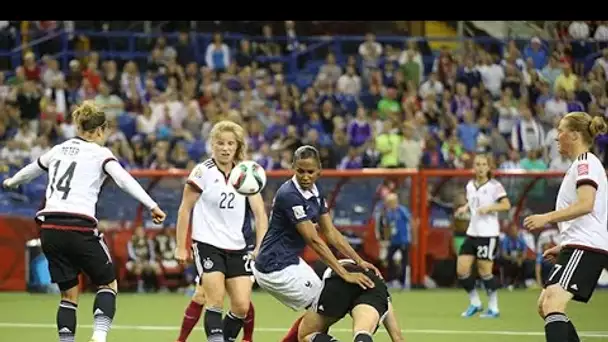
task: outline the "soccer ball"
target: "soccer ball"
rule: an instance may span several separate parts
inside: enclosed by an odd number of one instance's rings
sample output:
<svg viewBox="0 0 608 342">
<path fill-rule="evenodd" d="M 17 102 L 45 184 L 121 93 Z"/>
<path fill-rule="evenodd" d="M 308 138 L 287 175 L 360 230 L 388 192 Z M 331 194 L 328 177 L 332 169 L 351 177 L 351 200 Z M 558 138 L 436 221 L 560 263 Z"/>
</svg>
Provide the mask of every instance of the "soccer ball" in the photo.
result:
<svg viewBox="0 0 608 342">
<path fill-rule="evenodd" d="M 253 161 L 243 161 L 235 166 L 230 173 L 229 178 L 230 183 L 239 194 L 246 196 L 257 194 L 265 187 L 267 178 L 264 170 L 260 165 Z"/>
</svg>

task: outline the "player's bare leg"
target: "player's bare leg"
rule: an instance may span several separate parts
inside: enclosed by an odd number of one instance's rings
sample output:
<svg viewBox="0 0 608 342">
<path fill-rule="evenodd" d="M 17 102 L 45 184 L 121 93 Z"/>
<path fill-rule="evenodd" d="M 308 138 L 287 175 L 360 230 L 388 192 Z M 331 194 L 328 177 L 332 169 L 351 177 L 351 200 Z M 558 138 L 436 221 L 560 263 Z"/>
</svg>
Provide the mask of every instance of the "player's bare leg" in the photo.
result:
<svg viewBox="0 0 608 342">
<path fill-rule="evenodd" d="M 539 301 L 540 306 L 539 311 L 544 315 L 545 325 L 545 334 L 547 342 L 576 342 L 580 341 L 578 335 L 574 326 L 565 313 L 568 302 L 573 298 L 573 294 L 565 290 L 558 284 L 554 284 L 547 287 L 541 294 Z"/>
<path fill-rule="evenodd" d="M 205 296 L 203 286 L 197 283 L 195 290 L 190 302 L 185 311 L 180 330 L 180 333 L 177 342 L 185 342 L 200 319 L 205 302 Z"/>
<path fill-rule="evenodd" d="M 230 299 L 230 310 L 225 316 L 223 324 L 223 329 L 225 341 L 230 342 L 236 341 L 236 339 L 243 325 L 250 307 L 252 289 L 250 276 L 241 276 L 232 278 L 226 280 L 226 291 Z"/>
<path fill-rule="evenodd" d="M 73 281 L 60 284 L 61 292 L 61 301 L 60 301 L 56 317 L 57 330 L 58 332 L 60 342 L 74 342 L 77 324 L 77 308 L 79 293 L 78 277 Z"/>
<path fill-rule="evenodd" d="M 330 319 L 312 311 L 308 311 L 300 318 L 300 322 L 298 330 L 298 342 L 331 342 L 338 341 L 326 333 L 331 325 L 337 321 L 333 319 Z"/>
<path fill-rule="evenodd" d="M 225 287 L 225 277 L 223 273 L 215 271 L 217 272 L 203 273 L 201 277 L 202 284 L 206 298 L 206 306 L 204 320 L 204 326 L 208 342 L 224 342 L 223 325 L 223 319 L 222 321 L 224 298 L 226 292 Z"/>
<path fill-rule="evenodd" d="M 466 292 L 469 295 L 470 303 L 466 311 L 461 314 L 462 317 L 470 317 L 483 310 L 480 298 L 475 286 L 475 279 L 471 275 L 471 271 L 475 258 L 473 255 L 459 255 L 457 259 L 457 273 L 459 281 Z"/>
<path fill-rule="evenodd" d="M 106 342 L 106 338 L 111 326 L 116 310 L 117 281 L 115 280 L 108 284 L 99 286 L 94 302 L 93 309 L 94 325 L 92 339 L 89 341 L 94 342 Z"/>
<path fill-rule="evenodd" d="M 365 304 L 359 304 L 353 308 L 351 313 L 353 320 L 353 326 L 354 342 L 372 342 L 373 340 L 372 335 L 378 325 L 380 318 L 378 311 L 373 307 L 369 305 Z"/>
<path fill-rule="evenodd" d="M 281 342 L 297 342 L 298 340 L 298 333 L 300 324 L 304 316 L 301 316 L 294 322 L 287 334 L 282 340 Z"/>
<path fill-rule="evenodd" d="M 483 282 L 489 298 L 488 304 L 488 308 L 487 312 L 483 313 L 480 317 L 485 318 L 496 318 L 499 316 L 498 299 L 498 283 L 492 271 L 493 269 L 493 261 L 489 260 L 477 260 L 478 272 Z"/>
</svg>

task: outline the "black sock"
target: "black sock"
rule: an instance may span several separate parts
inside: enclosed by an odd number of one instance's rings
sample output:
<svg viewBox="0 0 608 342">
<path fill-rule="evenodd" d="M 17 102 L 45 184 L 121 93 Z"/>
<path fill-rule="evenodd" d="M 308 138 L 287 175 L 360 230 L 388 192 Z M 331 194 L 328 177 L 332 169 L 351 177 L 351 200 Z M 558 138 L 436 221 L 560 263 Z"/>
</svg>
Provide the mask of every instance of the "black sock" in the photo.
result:
<svg viewBox="0 0 608 342">
<path fill-rule="evenodd" d="M 564 313 L 554 312 L 546 315 L 545 318 L 545 330 L 546 342 L 568 342 L 568 318 Z"/>
<path fill-rule="evenodd" d="M 468 293 L 474 290 L 475 288 L 475 281 L 473 277 L 472 278 L 470 274 L 458 279 L 461 285 L 465 290 Z"/>
<path fill-rule="evenodd" d="M 236 317 L 232 312 L 228 312 L 224 318 L 223 323 L 223 333 L 225 341 L 230 342 L 236 341 L 238 335 L 244 323 L 244 319 Z"/>
<path fill-rule="evenodd" d="M 224 342 L 223 329 L 222 312 L 222 308 L 215 308 L 211 307 L 206 309 L 205 313 L 204 322 L 204 326 L 208 342 Z"/>
<path fill-rule="evenodd" d="M 331 336 L 327 334 L 323 333 L 317 333 L 312 337 L 311 342 L 339 342 Z"/>
<path fill-rule="evenodd" d="M 359 332 L 355 335 L 354 342 L 373 342 L 373 339 L 371 334 L 367 332 Z"/>
<path fill-rule="evenodd" d="M 576 329 L 573 324 L 571 320 L 568 320 L 568 342 L 580 342 L 580 339 L 577 333 Z"/>
<path fill-rule="evenodd" d="M 109 288 L 103 288 L 98 290 L 94 301 L 93 308 L 94 325 L 93 332 L 94 336 L 99 337 L 100 339 L 105 341 L 105 337 L 110 329 L 116 310 L 116 292 Z"/>
<path fill-rule="evenodd" d="M 76 319 L 77 304 L 71 302 L 66 300 L 61 300 L 58 309 L 56 319 L 57 328 L 60 342 L 74 342 L 75 338 L 76 327 L 77 317 Z"/>
<path fill-rule="evenodd" d="M 487 278 L 482 278 L 485 288 L 487 292 L 493 292 L 497 290 L 498 288 L 498 283 L 495 276 L 493 275 L 491 275 Z"/>
</svg>

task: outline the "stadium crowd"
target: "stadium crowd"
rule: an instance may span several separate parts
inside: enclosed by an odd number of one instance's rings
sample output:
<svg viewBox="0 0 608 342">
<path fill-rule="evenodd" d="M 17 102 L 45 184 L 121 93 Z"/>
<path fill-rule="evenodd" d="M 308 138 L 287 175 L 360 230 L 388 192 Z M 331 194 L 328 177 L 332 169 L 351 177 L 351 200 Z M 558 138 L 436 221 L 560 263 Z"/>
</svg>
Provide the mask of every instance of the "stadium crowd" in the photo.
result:
<svg viewBox="0 0 608 342">
<path fill-rule="evenodd" d="M 30 52 L 24 54 L 23 63 L 12 72 L 0 73 L 0 165 L 18 167 L 38 157 L 56 143 L 76 135 L 70 113 L 81 101 L 90 100 L 105 108 L 110 120 L 108 145 L 124 167 L 153 169 L 190 168 L 207 157 L 209 132 L 214 123 L 226 119 L 241 123 L 247 130 L 250 156 L 268 170 L 290 168 L 293 150 L 304 143 L 319 147 L 324 168 L 353 169 L 378 167 L 437 168 L 469 168 L 475 152 L 492 152 L 500 169 L 565 170 L 570 163 L 558 154 L 555 140 L 557 119 L 569 111 L 586 111 L 593 115 L 608 116 L 608 51 L 606 43 L 606 22 L 588 23 L 575 22 L 556 25 L 557 41 L 547 42 L 534 38 L 522 45 L 510 40 L 497 55 L 468 39 L 459 50 L 441 49 L 428 71 L 420 47 L 424 43 L 408 39 L 405 49 L 378 42 L 371 32 L 355 53 L 340 61 L 330 52 L 309 86 L 303 88 L 289 81 L 284 65 L 271 59 L 261 63 L 257 58 L 282 56 L 307 48 L 298 40 L 296 23 L 287 21 L 284 32 L 275 33 L 289 38 L 284 44 L 274 39 L 270 26 L 265 26 L 261 35 L 269 38 L 261 42 L 242 40 L 235 50 L 230 49 L 218 32 L 211 44 L 203 48 L 203 60 L 196 61 L 188 32 L 182 32 L 174 45 L 161 36 L 151 47 L 147 63 L 99 58 L 94 43 L 86 57 L 71 60 L 65 70 L 49 55 L 37 56 Z M 607 139 L 597 141 L 597 152 L 608 166 Z M 587 55 L 603 51 L 588 71 L 583 64 Z"/>
</svg>

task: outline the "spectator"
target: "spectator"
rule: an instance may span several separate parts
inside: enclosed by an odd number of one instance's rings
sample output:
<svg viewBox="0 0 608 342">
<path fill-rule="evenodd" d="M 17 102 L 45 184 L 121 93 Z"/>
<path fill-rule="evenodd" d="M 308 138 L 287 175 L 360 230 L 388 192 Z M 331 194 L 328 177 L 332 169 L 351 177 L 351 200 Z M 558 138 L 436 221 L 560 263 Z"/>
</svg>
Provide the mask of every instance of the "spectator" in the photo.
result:
<svg viewBox="0 0 608 342">
<path fill-rule="evenodd" d="M 599 51 L 600 50 L 605 49 L 608 45 L 608 21 L 600 21 L 599 24 L 596 29 L 594 35 L 594 39 L 597 43 L 597 47 Z"/>
<path fill-rule="evenodd" d="M 59 68 L 59 64 L 56 59 L 49 59 L 47 63 L 47 67 L 44 71 L 42 76 L 43 84 L 46 88 L 50 88 L 57 79 L 63 80 L 65 77 L 63 73 Z"/>
<path fill-rule="evenodd" d="M 362 169 L 362 157 L 356 147 L 350 147 L 346 156 L 343 157 L 337 169 L 343 170 L 350 169 Z"/>
<path fill-rule="evenodd" d="M 368 120 L 366 110 L 362 107 L 358 107 L 355 118 L 350 122 L 347 129 L 349 140 L 350 145 L 354 147 L 360 147 L 366 143 L 370 139 L 372 135 L 372 128 Z"/>
<path fill-rule="evenodd" d="M 540 70 L 544 68 L 547 63 L 547 53 L 544 48 L 541 41 L 539 37 L 533 37 L 530 41 L 530 45 L 525 48 L 524 53 L 524 58 L 531 58 L 533 62 L 534 68 Z"/>
<path fill-rule="evenodd" d="M 416 88 L 419 86 L 421 79 L 421 70 L 422 66 L 419 62 L 415 60 L 416 56 L 416 51 L 409 49 L 405 51 L 405 55 L 406 54 L 404 63 L 401 63 L 401 72 L 403 76 L 405 83 L 412 83 Z"/>
<path fill-rule="evenodd" d="M 326 63 L 322 65 L 317 76 L 317 80 L 323 79 L 327 80 L 333 84 L 336 84 L 342 75 L 342 70 L 340 66 L 336 64 L 336 56 L 332 53 L 328 53 L 326 59 Z M 353 68 L 351 75 L 355 74 L 354 68 Z M 352 94 L 354 95 L 358 94 L 358 91 L 356 94 Z M 360 84 L 359 89 L 360 91 Z M 340 89 L 340 87 L 337 88 Z"/>
<path fill-rule="evenodd" d="M 422 55 L 419 50 L 416 41 L 412 39 L 407 41 L 407 49 L 401 52 L 400 57 L 399 55 L 398 61 L 399 65 L 403 66 L 408 60 L 409 55 L 410 60 L 418 64 L 419 75 L 417 79 L 422 80 L 424 76 L 424 65 Z M 415 83 L 416 87 L 420 83 Z"/>
<path fill-rule="evenodd" d="M 382 230 L 380 236 L 388 245 L 387 264 L 388 275 L 386 280 L 394 287 L 404 288 L 406 285 L 407 270 L 409 265 L 409 256 L 410 246 L 413 241 L 417 241 L 416 236 L 418 222 L 413 219 L 407 207 L 400 204 L 396 193 L 389 193 L 384 200 L 384 213 L 381 226 Z M 400 253 L 401 267 L 397 270 L 395 262 L 397 258 L 397 253 Z"/>
<path fill-rule="evenodd" d="M 147 236 L 142 226 L 139 226 L 135 228 L 132 238 L 128 241 L 128 255 L 129 259 L 126 265 L 127 271 L 134 276 L 137 282 L 137 292 L 144 292 L 146 288 L 146 276 L 152 275 L 157 276 L 161 275 L 161 270 L 156 260 L 154 241 Z"/>
<path fill-rule="evenodd" d="M 545 160 L 553 160 L 559 157 L 560 155 L 558 148 L 557 140 L 558 132 L 558 128 L 561 117 L 554 117 L 553 126 L 547 133 L 544 142 Z"/>
<path fill-rule="evenodd" d="M 399 164 L 404 166 L 406 168 L 417 169 L 420 163 L 420 159 L 422 154 L 422 146 L 420 141 L 414 139 L 414 126 L 409 123 L 405 123 L 403 129 L 403 139 L 399 148 Z"/>
<path fill-rule="evenodd" d="M 160 266 L 163 279 L 163 283 L 166 283 L 169 278 L 175 278 L 181 283 L 183 279 L 183 268 L 177 261 L 174 256 L 174 253 L 176 246 L 175 230 L 165 226 L 160 232 L 156 234 L 154 238 L 155 254 L 157 257 L 157 261 Z"/>
<path fill-rule="evenodd" d="M 457 134 L 458 138 L 462 143 L 462 147 L 468 152 L 475 152 L 477 145 L 477 140 L 480 133 L 480 129 L 478 125 L 474 122 L 474 114 L 470 111 L 466 111 L 463 116 L 464 119 L 462 123 L 458 124 L 457 130 Z"/>
<path fill-rule="evenodd" d="M 521 105 L 519 110 L 520 114 L 520 118 L 518 118 L 513 128 L 511 136 L 511 146 L 516 150 L 522 152 L 526 152 L 543 148 L 545 141 L 545 132 L 540 122 L 532 116 L 531 110 L 526 105 Z"/>
<path fill-rule="evenodd" d="M 500 263 L 504 272 L 505 282 L 511 290 L 515 286 L 517 281 L 523 281 L 532 276 L 533 272 L 530 268 L 531 267 L 530 263 L 526 263 L 525 255 L 526 257 L 527 244 L 520 234 L 518 228 L 515 224 L 511 224 L 507 232 L 501 239 L 500 243 L 501 259 Z"/>
<path fill-rule="evenodd" d="M 22 146 L 22 148 L 26 150 L 31 148 L 36 140 L 37 136 L 36 132 L 33 131 L 31 125 L 29 121 L 23 121 L 20 125 L 18 131 L 14 137 L 14 140 Z"/>
<path fill-rule="evenodd" d="M 496 99 L 500 98 L 501 94 L 501 87 L 505 74 L 503 69 L 499 64 L 494 63 L 493 59 L 489 53 L 484 53 L 481 58 L 481 63 L 478 67 L 484 87 L 491 93 L 493 98 Z"/>
<path fill-rule="evenodd" d="M 375 145 L 381 156 L 380 167 L 389 168 L 394 168 L 399 166 L 399 147 L 401 143 L 402 137 L 393 131 L 392 121 L 388 120 L 384 121 L 382 133 L 378 134 L 375 140 Z"/>
<path fill-rule="evenodd" d="M 424 99 L 430 94 L 434 94 L 436 98 L 443 93 L 444 89 L 443 83 L 439 82 L 438 75 L 436 72 L 432 72 L 429 77 L 427 81 L 426 81 L 420 86 L 419 93 L 420 97 Z"/>
<path fill-rule="evenodd" d="M 384 120 L 391 115 L 401 112 L 401 106 L 396 99 L 397 95 L 397 92 L 395 88 L 390 88 L 386 90 L 386 95 L 378 102 L 378 106 L 377 108 L 380 114 L 380 118 Z"/>
<path fill-rule="evenodd" d="M 193 48 L 190 42 L 190 36 L 188 32 L 182 32 L 184 31 L 178 33 L 178 41 L 174 49 L 175 49 L 177 56 L 177 62 L 181 65 L 186 65 L 190 63 L 195 61 L 195 53 Z"/>
<path fill-rule="evenodd" d="M 220 33 L 215 33 L 213 36 L 213 42 L 208 45 L 206 50 L 205 57 L 205 61 L 207 66 L 211 69 L 217 72 L 222 72 L 226 70 L 230 64 L 231 59 L 229 47 L 223 42 L 222 37 Z"/>
<path fill-rule="evenodd" d="M 562 88 L 557 88 L 555 93 L 553 97 L 546 101 L 544 108 L 544 112 L 543 119 L 545 122 L 552 123 L 554 118 L 563 116 L 568 113 L 568 104 L 565 100 L 565 90 Z"/>
<path fill-rule="evenodd" d="M 124 103 L 120 97 L 116 95 L 111 94 L 108 86 L 105 82 L 101 82 L 99 86 L 99 94 L 95 98 L 95 104 L 104 109 L 104 111 L 108 118 L 114 118 L 122 114 L 124 110 Z"/>
<path fill-rule="evenodd" d="M 467 94 L 467 86 L 463 83 L 456 83 L 456 92 L 452 100 L 450 108 L 450 112 L 456 115 L 460 119 L 464 118 L 465 112 L 472 111 L 472 102 L 470 98 Z"/>
<path fill-rule="evenodd" d="M 567 92 L 568 91 L 574 91 L 576 87 L 576 83 L 578 79 L 577 75 L 572 72 L 571 65 L 567 63 L 562 64 L 562 72 L 556 79 L 554 88 L 556 92 L 560 88 Z"/>
<path fill-rule="evenodd" d="M 520 115 L 511 94 L 510 88 L 507 88 L 502 94 L 501 99 L 494 104 L 494 108 L 498 113 L 498 127 L 499 131 L 505 138 L 509 139 L 518 116 Z"/>
<path fill-rule="evenodd" d="M 555 54 L 550 56 L 548 64 L 542 68 L 541 74 L 545 80 L 549 83 L 550 89 L 555 89 L 555 83 L 558 77 L 562 72 L 562 68 L 560 67 L 558 58 Z"/>
<path fill-rule="evenodd" d="M 590 42 L 586 41 L 590 38 L 590 31 L 589 27 L 586 22 L 582 21 L 573 21 L 568 28 L 568 32 L 569 36 L 574 40 L 570 42 L 572 49 L 572 53 L 574 60 L 575 64 L 575 71 L 578 75 L 583 73 L 584 64 L 583 66 L 584 59 L 588 54 L 590 50 Z M 571 90 L 566 87 L 565 86 L 566 90 Z"/>
<path fill-rule="evenodd" d="M 361 89 L 361 80 L 359 76 L 355 73 L 355 69 L 351 66 L 346 66 L 346 73 L 340 76 L 337 81 L 337 92 L 346 95 L 356 96 L 360 93 Z"/>
<path fill-rule="evenodd" d="M 376 36 L 372 33 L 368 33 L 365 37 L 365 41 L 361 43 L 358 49 L 359 54 L 363 60 L 363 75 L 364 79 L 369 80 L 372 70 L 378 68 L 379 64 L 379 59 L 382 54 L 383 50 L 382 45 L 376 41 Z"/>
<path fill-rule="evenodd" d="M 472 88 L 478 88 L 481 83 L 481 75 L 478 69 L 475 68 L 473 58 L 469 56 L 465 58 L 465 65 L 459 68 L 457 74 L 457 81 L 465 85 L 466 85 L 467 93 L 470 94 Z"/>
</svg>

